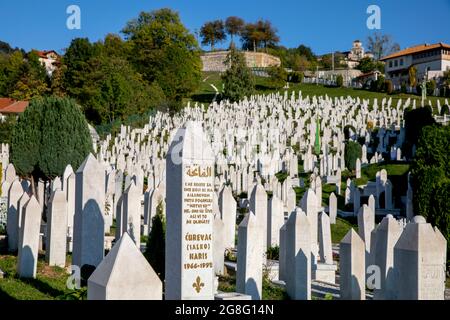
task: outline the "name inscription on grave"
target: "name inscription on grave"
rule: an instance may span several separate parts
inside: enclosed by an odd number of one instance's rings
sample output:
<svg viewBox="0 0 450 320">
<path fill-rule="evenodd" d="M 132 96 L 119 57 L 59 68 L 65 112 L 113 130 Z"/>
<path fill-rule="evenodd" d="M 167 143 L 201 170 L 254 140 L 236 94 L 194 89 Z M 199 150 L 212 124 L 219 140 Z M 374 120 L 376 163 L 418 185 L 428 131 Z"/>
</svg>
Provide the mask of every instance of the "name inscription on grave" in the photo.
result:
<svg viewBox="0 0 450 320">
<path fill-rule="evenodd" d="M 420 288 L 420 293 L 421 299 L 427 300 L 431 300 L 438 299 L 442 294 L 444 280 L 442 276 L 444 274 L 442 265 L 422 265 L 422 270 L 421 274 L 422 278 L 422 284 Z"/>
<path fill-rule="evenodd" d="M 198 165 L 186 166 L 185 172 L 186 174 L 183 189 L 183 218 L 185 226 L 184 242 L 185 248 L 185 262 L 183 266 L 184 270 L 210 269 L 213 267 L 212 258 L 212 235 L 211 231 L 213 208 L 213 183 L 212 166 L 203 167 Z"/>
</svg>

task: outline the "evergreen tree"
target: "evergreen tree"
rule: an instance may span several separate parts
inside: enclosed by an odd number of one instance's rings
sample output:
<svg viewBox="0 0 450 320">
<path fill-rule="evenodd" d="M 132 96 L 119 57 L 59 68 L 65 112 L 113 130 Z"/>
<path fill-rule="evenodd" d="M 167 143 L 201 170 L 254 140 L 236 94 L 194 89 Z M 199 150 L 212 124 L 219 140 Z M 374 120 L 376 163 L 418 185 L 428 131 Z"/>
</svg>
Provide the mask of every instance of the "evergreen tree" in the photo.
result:
<svg viewBox="0 0 450 320">
<path fill-rule="evenodd" d="M 160 278 L 163 281 L 165 277 L 165 239 L 166 225 L 165 218 L 163 214 L 163 204 L 164 203 L 160 202 L 157 207 L 157 211 L 156 215 L 152 218 L 152 225 L 150 234 L 148 238 L 146 249 L 144 255 Z"/>
<path fill-rule="evenodd" d="M 345 165 L 348 169 L 352 171 L 355 170 L 356 166 L 356 160 L 362 156 L 362 149 L 360 144 L 356 142 L 350 140 L 346 143 L 345 148 L 345 153 L 344 155 Z"/>
<path fill-rule="evenodd" d="M 69 163 L 74 168 L 78 168 L 82 162 L 92 150 L 92 141 L 87 123 L 81 111 L 74 101 L 66 98 L 46 97 L 32 100 L 26 110 L 19 117 L 13 131 L 11 141 L 11 161 L 20 175 L 31 178 L 33 189 L 39 178 L 46 181 L 62 175 L 65 168 Z"/>
<path fill-rule="evenodd" d="M 242 99 L 246 96 L 250 96 L 253 92 L 254 88 L 254 80 L 250 69 L 247 67 L 244 55 L 233 47 L 228 54 L 225 62 L 228 67 L 222 78 L 224 84 L 224 88 L 223 97 L 233 102 L 238 101 Z"/>
</svg>

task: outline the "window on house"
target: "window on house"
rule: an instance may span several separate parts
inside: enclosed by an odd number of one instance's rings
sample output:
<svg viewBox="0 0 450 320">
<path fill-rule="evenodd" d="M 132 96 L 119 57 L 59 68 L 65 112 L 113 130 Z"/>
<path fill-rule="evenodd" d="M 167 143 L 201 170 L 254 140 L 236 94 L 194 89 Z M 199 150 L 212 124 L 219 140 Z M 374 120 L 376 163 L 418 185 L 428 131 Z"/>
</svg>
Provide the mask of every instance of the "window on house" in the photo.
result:
<svg viewBox="0 0 450 320">
<path fill-rule="evenodd" d="M 396 67 L 398 67 L 398 60 L 395 60 L 394 65 Z"/>
<path fill-rule="evenodd" d="M 403 66 L 404 62 L 404 60 L 402 59 L 400 59 L 400 66 Z"/>
<path fill-rule="evenodd" d="M 391 69 L 393 64 L 391 60 L 389 63 L 389 66 Z"/>
</svg>

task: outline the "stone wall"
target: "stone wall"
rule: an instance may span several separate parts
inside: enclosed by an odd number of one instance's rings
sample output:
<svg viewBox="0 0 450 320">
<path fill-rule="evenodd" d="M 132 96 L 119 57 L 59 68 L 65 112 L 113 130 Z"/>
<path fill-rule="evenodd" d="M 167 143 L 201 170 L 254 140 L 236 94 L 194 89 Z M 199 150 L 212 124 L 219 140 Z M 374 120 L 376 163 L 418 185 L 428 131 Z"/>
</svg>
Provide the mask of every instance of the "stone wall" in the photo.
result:
<svg viewBox="0 0 450 320">
<path fill-rule="evenodd" d="M 280 66 L 281 62 L 279 58 L 265 53 L 259 52 L 244 52 L 247 64 L 248 67 L 257 68 L 264 68 L 274 66 Z M 201 56 L 203 67 L 202 71 L 209 71 L 224 72 L 227 68 L 225 64 L 224 64 L 228 51 L 219 51 L 213 52 L 206 53 Z"/>
</svg>

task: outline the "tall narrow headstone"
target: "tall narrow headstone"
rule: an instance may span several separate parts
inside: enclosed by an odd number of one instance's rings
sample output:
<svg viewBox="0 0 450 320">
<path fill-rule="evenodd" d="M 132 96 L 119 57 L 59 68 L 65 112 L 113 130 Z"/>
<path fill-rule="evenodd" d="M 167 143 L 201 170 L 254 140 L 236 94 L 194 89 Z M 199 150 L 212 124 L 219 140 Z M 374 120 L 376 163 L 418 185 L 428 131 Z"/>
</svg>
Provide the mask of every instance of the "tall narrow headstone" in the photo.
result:
<svg viewBox="0 0 450 320">
<path fill-rule="evenodd" d="M 375 221 L 374 216 L 372 210 L 365 204 L 359 209 L 357 218 L 358 224 L 358 233 L 361 238 L 365 244 L 367 254 L 370 254 L 371 234 L 372 231 L 375 227 Z"/>
<path fill-rule="evenodd" d="M 265 253 L 267 249 L 268 227 L 267 217 L 268 211 L 268 205 L 267 194 L 263 186 L 259 183 L 254 186 L 250 198 L 250 211 L 254 213 L 257 219 L 261 225 L 261 227 L 263 234 L 263 252 Z"/>
<path fill-rule="evenodd" d="M 352 228 L 346 235 L 340 243 L 340 298 L 343 300 L 365 300 L 365 286 L 366 281 L 365 274 L 365 246 L 363 241 L 357 233 Z"/>
<path fill-rule="evenodd" d="M 141 219 L 141 190 L 133 180 L 123 195 L 123 209 L 122 232 L 127 232 L 135 243 L 138 249 L 140 246 L 140 241 Z"/>
<path fill-rule="evenodd" d="M 236 279 L 236 291 L 239 293 L 250 295 L 253 300 L 262 300 L 262 275 L 263 253 L 263 236 L 261 224 L 251 210 L 244 218 L 238 228 L 237 264 Z"/>
<path fill-rule="evenodd" d="M 102 260 L 104 256 L 104 220 L 103 215 L 105 195 L 105 172 L 103 167 L 92 154 L 89 154 L 76 172 L 76 189 L 73 248 L 73 264 L 82 268 L 85 266 L 96 267 Z"/>
<path fill-rule="evenodd" d="M 325 212 L 321 212 L 318 219 L 319 223 L 319 252 L 320 262 L 328 264 L 333 264 L 332 245 L 331 235 L 330 220 L 328 216 Z"/>
<path fill-rule="evenodd" d="M 162 283 L 158 276 L 137 247 L 127 232 L 125 232 L 109 253 L 102 261 L 88 280 L 88 300 L 162 300 Z"/>
<path fill-rule="evenodd" d="M 218 275 L 224 275 L 224 255 L 225 251 L 224 240 L 224 224 L 219 214 L 214 216 L 213 227 L 213 258 L 215 274 Z"/>
<path fill-rule="evenodd" d="M 296 300 L 311 300 L 311 233 L 309 220 L 301 209 L 297 207 L 297 210 L 290 215 L 286 224 L 286 289 L 291 299 Z"/>
<path fill-rule="evenodd" d="M 166 200 L 167 208 L 165 272 L 166 278 L 165 297 L 169 300 L 202 299 L 213 299 L 214 293 L 213 242 L 212 238 L 213 228 L 213 210 L 212 206 L 214 189 L 214 156 L 208 141 L 207 141 L 200 123 L 188 122 L 185 127 L 178 130 L 172 142 L 166 157 Z"/>
<path fill-rule="evenodd" d="M 331 193 L 329 199 L 329 213 L 330 223 L 332 224 L 336 224 L 337 210 L 337 199 L 334 193 Z"/>
<path fill-rule="evenodd" d="M 236 201 L 233 196 L 230 186 L 225 186 L 221 191 L 219 195 L 219 206 L 222 220 L 224 224 L 224 240 L 225 248 L 235 248 L 236 223 L 236 218 L 237 206 Z"/>
<path fill-rule="evenodd" d="M 283 204 L 281 200 L 274 194 L 269 201 L 269 207 L 267 220 L 268 224 L 267 228 L 268 232 L 268 238 L 267 247 L 272 247 L 279 246 L 279 242 L 280 236 L 279 237 L 280 229 L 284 223 L 284 217 Z"/>
<path fill-rule="evenodd" d="M 317 260 L 318 256 L 318 216 L 317 199 L 313 190 L 312 189 L 308 189 L 303 196 L 301 200 L 301 208 L 306 215 L 309 221 L 311 236 L 311 252 L 313 253 L 313 257 Z M 312 261 L 313 265 L 317 261 Z"/>
<path fill-rule="evenodd" d="M 286 227 L 286 223 L 281 227 L 280 232 L 280 237 L 279 244 L 280 242 L 279 249 L 279 280 L 285 280 L 286 278 Z"/>
<path fill-rule="evenodd" d="M 58 189 L 51 194 L 47 216 L 47 226 L 46 249 L 46 260 L 50 266 L 54 266 L 65 267 L 66 254 L 67 216 L 67 205 L 65 192 Z"/>
<path fill-rule="evenodd" d="M 76 173 L 72 172 L 65 181 L 64 190 L 66 194 L 67 208 L 67 233 L 69 238 L 68 247 L 68 251 L 71 252 L 73 251 L 73 234 L 74 228 L 75 206 L 75 198 L 76 190 L 75 186 L 76 182 Z"/>
<path fill-rule="evenodd" d="M 374 222 L 375 225 L 376 208 L 376 204 L 375 199 L 373 195 L 374 194 L 371 194 L 368 199 L 368 207 L 372 210 Z"/>
<path fill-rule="evenodd" d="M 7 224 L 6 228 L 8 236 L 8 249 L 12 252 L 17 251 L 18 247 L 18 224 L 19 220 L 18 213 L 19 211 L 17 206 L 19 198 L 23 195 L 23 189 L 21 184 L 19 180 L 15 179 L 11 184 L 8 192 L 7 215 Z M 12 166 L 12 164 L 9 165 Z"/>
<path fill-rule="evenodd" d="M 400 237 L 402 230 L 400 226 L 392 215 L 388 214 L 381 222 L 376 229 L 376 237 L 370 241 L 376 242 L 374 247 L 375 251 L 370 253 L 374 257 L 373 261 L 380 269 L 381 276 L 380 281 L 380 288 L 374 290 L 374 299 L 379 300 L 390 300 L 395 299 L 395 275 L 393 267 L 394 259 L 394 247 Z"/>
<path fill-rule="evenodd" d="M 39 244 L 39 238 L 41 222 L 41 208 L 38 202 L 33 195 L 23 208 L 23 217 L 21 233 L 22 245 L 19 249 L 17 271 L 20 278 L 35 278 L 36 276 Z"/>
</svg>

